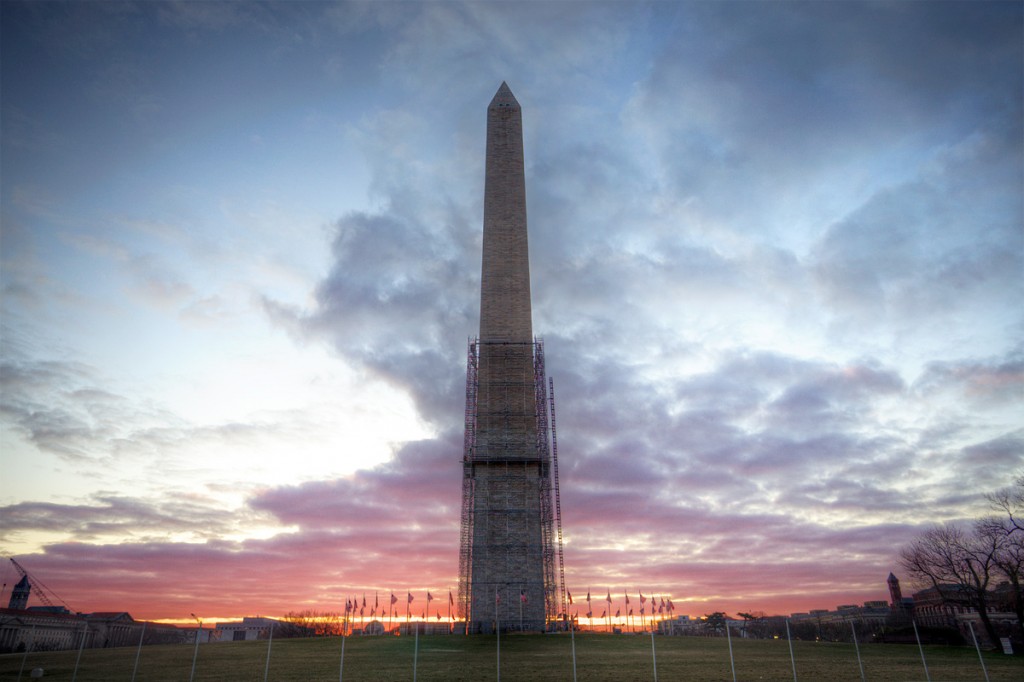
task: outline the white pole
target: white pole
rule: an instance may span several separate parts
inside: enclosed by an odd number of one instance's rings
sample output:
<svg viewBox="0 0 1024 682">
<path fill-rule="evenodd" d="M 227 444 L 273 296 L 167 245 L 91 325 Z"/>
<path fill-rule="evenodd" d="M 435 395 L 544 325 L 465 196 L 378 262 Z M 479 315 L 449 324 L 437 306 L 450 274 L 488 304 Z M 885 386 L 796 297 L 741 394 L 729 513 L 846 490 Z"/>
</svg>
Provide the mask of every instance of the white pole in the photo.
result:
<svg viewBox="0 0 1024 682">
<path fill-rule="evenodd" d="M 989 678 L 987 671 L 974 630 L 972 622 L 968 621 L 969 628 L 972 635 L 972 639 L 976 648 L 984 675 L 986 682 L 989 682 Z"/>
<path fill-rule="evenodd" d="M 272 620 L 271 624 L 268 641 L 268 647 L 266 660 L 264 682 L 267 682 L 269 675 L 269 668 L 271 655 L 272 643 L 274 628 L 275 623 Z"/>
<path fill-rule="evenodd" d="M 500 682 L 500 618 L 499 612 L 498 593 L 496 587 L 495 592 L 495 620 L 497 640 L 497 651 L 496 655 L 497 669 L 497 682 Z"/>
<path fill-rule="evenodd" d="M 415 641 L 414 652 L 414 669 L 413 682 L 416 682 L 417 677 L 418 657 L 418 634 L 419 628 L 417 623 L 415 630 L 414 641 Z"/>
<path fill-rule="evenodd" d="M 131 681 L 135 682 L 137 670 L 139 662 L 147 623 L 144 620 L 143 625 L 142 632 L 141 632 L 134 666 Z"/>
<path fill-rule="evenodd" d="M 652 652 L 653 672 L 653 676 L 654 682 L 657 682 L 657 672 L 656 655 L 655 648 L 654 631 L 653 626 L 650 633 L 651 637 Z"/>
<path fill-rule="evenodd" d="M 793 652 L 792 642 L 790 634 L 789 623 L 789 619 L 786 619 L 785 623 L 786 627 L 787 641 L 788 641 L 792 667 L 793 672 L 794 682 L 797 682 L 797 675 L 795 663 L 795 658 Z"/>
<path fill-rule="evenodd" d="M 80 660 L 84 647 L 86 636 L 88 629 L 88 624 L 86 621 L 83 625 L 83 632 L 79 650 L 72 678 L 72 682 L 74 682 L 76 678 Z"/>
<path fill-rule="evenodd" d="M 346 619 L 343 623 L 342 643 L 339 672 L 339 682 L 343 682 L 343 671 L 345 651 L 345 647 L 347 627 L 347 612 L 346 614 Z M 390 619 L 389 622 L 390 625 Z"/>
<path fill-rule="evenodd" d="M 33 625 L 30 630 L 29 637 L 29 642 L 25 645 L 25 649 L 22 660 L 21 667 L 19 671 L 18 680 L 20 680 L 22 675 L 26 660 L 29 652 L 31 648 L 34 644 L 34 635 L 35 625 Z"/>
<path fill-rule="evenodd" d="M 916 625 L 916 621 L 912 620 L 912 625 L 915 633 L 915 637 L 917 641 L 923 665 L 925 670 L 927 682 L 931 682 L 929 673 L 925 657 Z"/>
<path fill-rule="evenodd" d="M 726 618 L 726 626 L 727 638 L 733 682 L 737 682 L 736 679 L 736 675 L 734 661 L 733 651 L 731 643 L 731 636 L 730 629 L 728 624 L 728 620 Z"/>
<path fill-rule="evenodd" d="M 197 619 L 199 623 L 199 627 L 196 632 L 194 655 L 193 659 L 192 668 L 190 675 L 190 682 L 194 679 L 194 675 L 196 666 L 197 657 L 202 626 L 202 621 Z M 194 614 L 191 615 L 195 618 Z"/>
<path fill-rule="evenodd" d="M 854 643 L 862 682 L 866 682 L 866 679 L 862 662 L 859 650 L 859 645 L 857 639 L 856 632 L 853 619 L 850 621 L 853 640 Z"/>
</svg>

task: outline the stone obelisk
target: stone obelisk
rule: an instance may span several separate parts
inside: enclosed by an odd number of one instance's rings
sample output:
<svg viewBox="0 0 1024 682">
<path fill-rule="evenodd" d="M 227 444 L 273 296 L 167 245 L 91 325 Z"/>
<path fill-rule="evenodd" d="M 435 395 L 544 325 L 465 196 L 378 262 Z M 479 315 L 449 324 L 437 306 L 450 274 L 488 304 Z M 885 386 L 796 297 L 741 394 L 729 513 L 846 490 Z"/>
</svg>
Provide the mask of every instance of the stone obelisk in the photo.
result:
<svg viewBox="0 0 1024 682">
<path fill-rule="evenodd" d="M 477 377 L 475 443 L 472 455 L 471 614 L 470 631 L 490 632 L 497 623 L 503 629 L 541 630 L 545 625 L 544 534 L 542 515 L 543 476 L 551 476 L 544 464 L 544 449 L 539 445 L 534 347 L 532 328 L 521 107 L 506 84 L 502 84 L 488 107 L 487 122 L 481 294 Z"/>
</svg>

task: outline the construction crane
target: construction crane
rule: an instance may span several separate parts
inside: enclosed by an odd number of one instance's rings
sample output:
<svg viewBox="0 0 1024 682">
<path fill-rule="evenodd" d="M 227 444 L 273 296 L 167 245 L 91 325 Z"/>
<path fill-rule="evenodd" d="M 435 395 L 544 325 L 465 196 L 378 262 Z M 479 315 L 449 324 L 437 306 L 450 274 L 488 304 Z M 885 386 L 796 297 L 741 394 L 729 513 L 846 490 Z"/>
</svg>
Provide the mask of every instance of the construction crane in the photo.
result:
<svg viewBox="0 0 1024 682">
<path fill-rule="evenodd" d="M 13 565 L 20 576 L 28 581 L 30 587 L 37 598 L 40 601 L 46 606 L 52 608 L 58 608 L 49 597 L 51 596 L 57 601 L 70 611 L 74 612 L 68 604 L 51 590 L 44 585 L 39 579 L 32 575 L 24 568 L 11 556 L 10 561 Z"/>
</svg>

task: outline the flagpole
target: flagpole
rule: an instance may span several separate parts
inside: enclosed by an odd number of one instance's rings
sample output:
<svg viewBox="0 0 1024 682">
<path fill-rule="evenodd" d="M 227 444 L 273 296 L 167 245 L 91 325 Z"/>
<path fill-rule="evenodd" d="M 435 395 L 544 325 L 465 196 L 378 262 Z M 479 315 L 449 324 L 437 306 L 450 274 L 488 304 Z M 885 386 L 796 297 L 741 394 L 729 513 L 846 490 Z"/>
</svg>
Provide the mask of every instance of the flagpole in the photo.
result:
<svg viewBox="0 0 1024 682">
<path fill-rule="evenodd" d="M 657 670 L 656 655 L 654 634 L 653 627 L 650 633 L 651 637 L 652 652 L 653 676 L 654 682 L 657 682 Z"/>
<path fill-rule="evenodd" d="M 592 623 L 592 612 L 591 593 L 589 585 L 588 587 L 586 600 L 588 604 L 588 611 L 587 615 L 588 619 L 588 627 L 592 628 L 593 624 Z"/>
<path fill-rule="evenodd" d="M 342 643 L 339 672 L 339 682 L 343 682 L 343 672 L 345 652 L 347 621 L 348 612 L 346 611 L 345 621 L 343 621 Z"/>
<path fill-rule="evenodd" d="M 572 656 L 573 662 L 573 682 L 577 682 L 576 661 L 576 654 L 574 637 L 575 625 L 572 620 L 571 615 L 569 619 L 569 624 L 571 635 Z"/>
</svg>

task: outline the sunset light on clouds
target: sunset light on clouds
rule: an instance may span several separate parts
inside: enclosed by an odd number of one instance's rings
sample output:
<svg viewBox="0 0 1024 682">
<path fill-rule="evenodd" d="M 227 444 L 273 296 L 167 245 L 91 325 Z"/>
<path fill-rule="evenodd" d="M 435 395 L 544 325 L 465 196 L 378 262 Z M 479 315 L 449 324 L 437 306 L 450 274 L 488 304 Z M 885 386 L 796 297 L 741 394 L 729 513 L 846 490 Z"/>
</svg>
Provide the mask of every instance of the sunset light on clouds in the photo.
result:
<svg viewBox="0 0 1024 682">
<path fill-rule="evenodd" d="M 0 222 L 0 355 L 0 547 L 79 611 L 128 611 L 136 618 L 234 617 L 305 609 L 340 610 L 353 594 L 444 595 L 457 586 L 466 340 L 478 332 L 485 109 L 503 80 L 523 106 L 534 331 L 544 339 L 548 373 L 555 381 L 567 584 L 572 593 L 671 595 L 678 614 L 748 611 L 786 613 L 887 598 L 885 580 L 902 546 L 934 522 L 973 518 L 986 511 L 985 495 L 1024 471 L 1024 13 L 1019 2 L 868 3 L 730 2 L 633 3 L 15 2 L 0 3 Z M 5 560 L 0 573 L 9 590 L 17 575 Z"/>
</svg>

